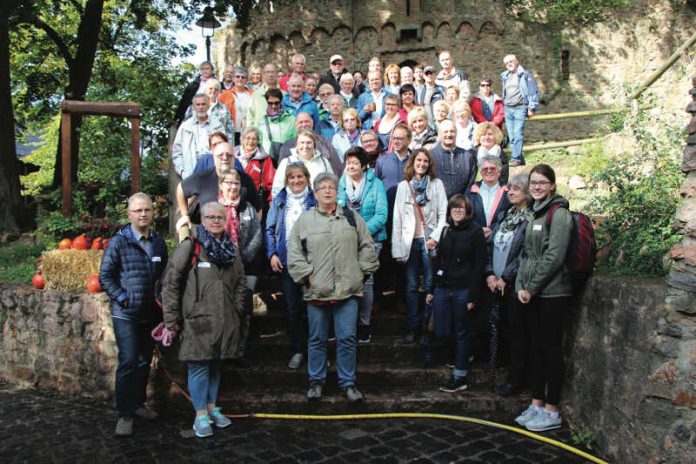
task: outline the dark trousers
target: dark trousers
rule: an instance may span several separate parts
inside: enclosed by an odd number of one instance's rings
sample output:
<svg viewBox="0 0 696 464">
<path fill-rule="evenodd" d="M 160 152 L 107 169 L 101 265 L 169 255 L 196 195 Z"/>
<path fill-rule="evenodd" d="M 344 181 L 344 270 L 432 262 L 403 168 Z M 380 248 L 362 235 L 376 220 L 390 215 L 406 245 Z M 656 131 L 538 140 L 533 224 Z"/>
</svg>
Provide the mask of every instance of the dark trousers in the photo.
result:
<svg viewBox="0 0 696 464">
<path fill-rule="evenodd" d="M 508 368 L 507 383 L 517 387 L 523 386 L 525 379 L 525 369 L 529 351 L 527 339 L 528 336 L 526 327 L 525 312 L 525 306 L 520 303 L 517 294 L 513 291 L 511 287 L 507 287 L 505 295 L 502 297 L 501 306 L 501 312 L 502 338 L 505 344 L 509 358 Z"/>
<path fill-rule="evenodd" d="M 286 303 L 288 314 L 288 332 L 293 353 L 306 353 L 307 328 L 305 304 L 303 300 L 303 287 L 294 282 L 286 270 L 283 270 L 281 277 L 281 284 Z"/>
<path fill-rule="evenodd" d="M 526 313 L 530 339 L 530 358 L 532 397 L 552 405 L 559 406 L 565 369 L 562 347 L 565 315 L 570 301 L 570 297 L 545 298 L 534 297 L 524 309 Z"/>
<path fill-rule="evenodd" d="M 120 417 L 133 417 L 136 410 L 144 404 L 146 399 L 146 390 L 155 343 L 150 331 L 155 327 L 153 323 L 144 323 L 117 318 L 112 318 L 116 341 L 118 348 L 118 365 L 116 373 L 115 391 L 117 411 Z"/>
</svg>

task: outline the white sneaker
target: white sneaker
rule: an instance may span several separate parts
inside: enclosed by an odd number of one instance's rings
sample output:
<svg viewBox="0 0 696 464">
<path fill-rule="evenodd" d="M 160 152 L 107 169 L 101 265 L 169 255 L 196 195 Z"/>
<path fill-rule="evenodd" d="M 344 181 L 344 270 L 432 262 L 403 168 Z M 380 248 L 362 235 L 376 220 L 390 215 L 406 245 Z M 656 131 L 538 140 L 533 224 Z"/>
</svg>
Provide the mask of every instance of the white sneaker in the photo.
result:
<svg viewBox="0 0 696 464">
<path fill-rule="evenodd" d="M 530 421 L 536 417 L 544 408 L 538 408 L 533 405 L 531 405 L 515 419 L 515 422 L 521 426 L 523 426 Z"/>
<path fill-rule="evenodd" d="M 541 413 L 537 414 L 535 418 L 526 422 L 525 426 L 528 430 L 538 432 L 556 429 L 561 427 L 562 421 L 560 414 L 556 414 L 556 417 L 553 417 L 552 413 L 544 409 Z"/>
<path fill-rule="evenodd" d="M 288 367 L 292 369 L 298 369 L 301 365 L 304 360 L 304 354 L 302 353 L 295 353 L 292 357 L 288 364 Z"/>
</svg>

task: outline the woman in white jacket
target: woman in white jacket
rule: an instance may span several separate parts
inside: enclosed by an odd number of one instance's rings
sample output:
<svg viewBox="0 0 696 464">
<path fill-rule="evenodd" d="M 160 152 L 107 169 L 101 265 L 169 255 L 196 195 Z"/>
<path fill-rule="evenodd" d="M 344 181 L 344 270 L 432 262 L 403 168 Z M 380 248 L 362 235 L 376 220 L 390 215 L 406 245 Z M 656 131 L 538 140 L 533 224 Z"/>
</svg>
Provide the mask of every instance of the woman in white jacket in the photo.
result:
<svg viewBox="0 0 696 464">
<path fill-rule="evenodd" d="M 392 242 L 392 256 L 398 261 L 406 264 L 406 295 L 408 332 L 404 341 L 412 344 L 415 340 L 420 326 L 419 319 L 419 277 L 422 271 L 425 293 L 432 291 L 432 267 L 430 257 L 435 252 L 442 230 L 446 224 L 447 199 L 443 182 L 435 177 L 436 171 L 434 161 L 427 149 L 420 148 L 415 150 L 404 167 L 404 179 L 398 186 L 394 207 Z"/>
</svg>

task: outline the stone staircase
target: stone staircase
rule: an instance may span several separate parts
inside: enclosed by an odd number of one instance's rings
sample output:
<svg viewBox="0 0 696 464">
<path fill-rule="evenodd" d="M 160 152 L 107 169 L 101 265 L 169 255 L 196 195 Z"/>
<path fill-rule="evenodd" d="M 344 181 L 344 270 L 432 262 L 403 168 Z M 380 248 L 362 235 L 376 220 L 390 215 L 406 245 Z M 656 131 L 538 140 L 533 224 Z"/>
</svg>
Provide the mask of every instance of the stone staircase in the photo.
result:
<svg viewBox="0 0 696 464">
<path fill-rule="evenodd" d="M 247 357 L 252 366 L 246 369 L 236 368 L 230 364 L 225 366 L 219 399 L 219 403 L 227 413 L 346 414 L 392 412 L 423 412 L 465 415 L 482 415 L 506 413 L 511 416 L 523 409 L 528 399 L 524 397 L 501 398 L 490 392 L 486 363 L 488 352 L 474 351 L 477 360 L 472 364 L 469 375 L 469 390 L 455 394 L 441 393 L 438 388 L 452 372 L 445 364 L 447 357 L 445 347 L 435 345 L 433 364 L 425 366 L 420 344 L 403 344 L 402 339 L 405 328 L 405 316 L 397 313 L 389 304 L 372 315 L 372 341 L 368 344 L 359 345 L 357 356 L 357 385 L 366 397 L 361 404 L 349 404 L 338 387 L 335 366 L 335 342 L 329 342 L 328 355 L 331 365 L 323 397 L 320 402 L 308 402 L 305 395 L 308 384 L 305 363 L 298 371 L 286 367 L 291 354 L 286 331 L 286 314 L 281 295 L 264 294 L 268 307 L 268 315 L 252 318 L 252 330 L 247 349 Z M 186 371 L 183 363 L 166 362 L 176 380 L 183 388 L 186 384 Z M 187 401 L 172 389 L 172 399 L 176 402 Z M 498 384 L 505 378 L 505 368 L 498 368 Z"/>
</svg>

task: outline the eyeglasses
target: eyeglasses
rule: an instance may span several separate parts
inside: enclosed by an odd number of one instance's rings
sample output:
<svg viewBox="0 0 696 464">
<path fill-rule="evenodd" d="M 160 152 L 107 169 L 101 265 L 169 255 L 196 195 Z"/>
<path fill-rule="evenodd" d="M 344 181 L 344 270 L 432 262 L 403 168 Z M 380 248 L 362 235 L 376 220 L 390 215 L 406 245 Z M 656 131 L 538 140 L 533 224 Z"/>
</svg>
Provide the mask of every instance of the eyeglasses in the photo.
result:
<svg viewBox="0 0 696 464">
<path fill-rule="evenodd" d="M 220 159 L 231 158 L 233 157 L 233 154 L 228 152 L 224 152 L 214 155 Z"/>
<path fill-rule="evenodd" d="M 398 106 L 398 104 L 396 103 L 387 102 L 386 104 L 385 102 L 385 106 Z"/>
<path fill-rule="evenodd" d="M 402 141 L 407 139 L 407 137 L 403 136 L 392 136 L 391 139 L 395 141 Z"/>
<path fill-rule="evenodd" d="M 457 211 L 466 211 L 466 207 L 464 206 L 452 206 L 451 210 L 452 212 Z"/>
<path fill-rule="evenodd" d="M 529 184 L 532 187 L 545 187 L 551 184 L 551 182 L 549 181 L 530 181 Z"/>
<path fill-rule="evenodd" d="M 210 215 L 202 217 L 206 220 L 212 222 L 222 222 L 226 219 L 225 218 L 224 216 L 211 216 Z"/>
<path fill-rule="evenodd" d="M 319 187 L 315 190 L 319 191 L 323 191 L 321 190 L 328 191 L 336 191 L 337 189 L 335 186 L 331 185 L 327 185 L 325 186 Z"/>
<path fill-rule="evenodd" d="M 329 92 L 325 92 L 323 93 L 319 93 L 320 97 L 325 97 L 333 95 L 333 93 Z"/>
<path fill-rule="evenodd" d="M 142 209 L 138 209 L 132 210 L 134 209 L 128 210 L 131 212 L 138 215 L 143 214 L 149 214 L 153 212 L 153 209 L 149 208 L 140 208 Z"/>
<path fill-rule="evenodd" d="M 484 167 L 479 170 L 483 173 L 488 172 L 496 172 L 497 170 L 497 168 L 493 167 Z"/>
<path fill-rule="evenodd" d="M 239 75 L 234 76 L 235 79 L 247 79 L 247 76 Z"/>
<path fill-rule="evenodd" d="M 279 101 L 269 101 L 267 102 L 268 106 L 280 106 L 281 102 Z"/>
<path fill-rule="evenodd" d="M 248 141 L 257 141 L 260 139 L 256 136 L 247 136 L 243 138 L 243 140 Z"/>
<path fill-rule="evenodd" d="M 491 87 L 491 84 L 483 83 L 482 84 L 481 82 L 480 87 Z"/>
</svg>

